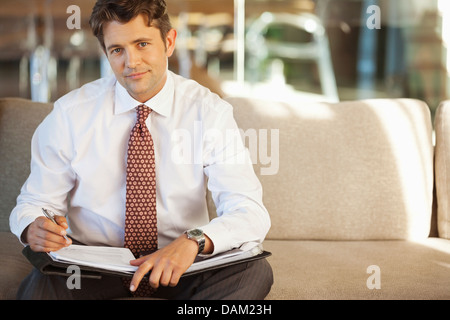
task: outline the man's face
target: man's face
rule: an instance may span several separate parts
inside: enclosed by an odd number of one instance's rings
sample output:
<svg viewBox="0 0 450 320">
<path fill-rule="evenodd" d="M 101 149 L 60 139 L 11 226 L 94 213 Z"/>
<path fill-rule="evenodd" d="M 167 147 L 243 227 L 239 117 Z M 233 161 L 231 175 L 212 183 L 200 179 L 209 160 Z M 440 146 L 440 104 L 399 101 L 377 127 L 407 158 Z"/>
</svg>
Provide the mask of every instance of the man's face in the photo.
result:
<svg viewBox="0 0 450 320">
<path fill-rule="evenodd" d="M 156 95 L 161 90 L 165 83 L 168 59 L 172 54 L 175 47 L 176 31 L 173 29 L 169 31 L 164 42 L 161 37 L 160 30 L 155 27 L 147 25 L 147 20 L 142 14 L 127 23 L 123 24 L 113 21 L 106 24 L 103 29 L 106 54 L 115 75 L 120 84 L 125 88 L 132 97 L 140 102 L 144 102 Z"/>
</svg>

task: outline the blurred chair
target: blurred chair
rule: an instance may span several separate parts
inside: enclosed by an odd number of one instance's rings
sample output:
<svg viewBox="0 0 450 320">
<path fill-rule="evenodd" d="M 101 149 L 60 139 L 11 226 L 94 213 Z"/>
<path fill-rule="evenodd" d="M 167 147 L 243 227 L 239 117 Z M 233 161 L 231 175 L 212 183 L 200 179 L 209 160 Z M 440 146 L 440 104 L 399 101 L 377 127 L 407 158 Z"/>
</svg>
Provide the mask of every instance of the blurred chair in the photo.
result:
<svg viewBox="0 0 450 320">
<path fill-rule="evenodd" d="M 248 64 L 250 77 L 254 77 L 258 75 L 259 71 L 265 60 L 269 59 L 283 59 L 306 60 L 314 61 L 317 65 L 322 92 L 324 97 L 329 101 L 335 102 L 339 101 L 338 93 L 331 58 L 328 40 L 325 29 L 320 20 L 316 15 L 308 13 L 293 14 L 287 13 L 273 13 L 265 12 L 251 23 L 247 32 L 246 45 L 249 59 Z M 275 26 L 279 27 L 288 26 L 296 28 L 310 35 L 310 41 L 306 42 L 287 42 L 270 40 L 266 35 L 270 28 Z"/>
<path fill-rule="evenodd" d="M 187 77 L 191 77 L 191 69 L 195 67 L 204 68 L 213 73 L 212 76 L 218 77 L 221 69 L 220 64 L 232 58 L 234 49 L 234 39 L 230 39 L 230 35 L 233 35 L 233 17 L 227 13 L 221 13 L 207 14 L 199 12 L 181 12 L 176 16 L 171 17 L 172 23 L 177 30 L 176 56 L 178 60 L 179 68 L 178 74 Z"/>
</svg>

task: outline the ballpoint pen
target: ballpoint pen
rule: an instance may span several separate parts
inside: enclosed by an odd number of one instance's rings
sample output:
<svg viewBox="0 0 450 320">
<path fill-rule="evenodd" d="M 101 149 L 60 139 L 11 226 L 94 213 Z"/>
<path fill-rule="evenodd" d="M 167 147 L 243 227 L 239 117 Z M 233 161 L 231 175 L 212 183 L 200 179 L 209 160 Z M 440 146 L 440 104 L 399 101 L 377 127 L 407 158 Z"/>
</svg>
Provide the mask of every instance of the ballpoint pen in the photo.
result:
<svg viewBox="0 0 450 320">
<path fill-rule="evenodd" d="M 56 215 L 51 211 L 47 209 L 43 208 L 42 209 L 42 210 L 45 216 L 53 222 L 58 225 L 58 224 L 55 219 L 54 216 Z M 69 240 L 67 236 L 66 235 L 62 236 L 68 241 Z"/>
</svg>

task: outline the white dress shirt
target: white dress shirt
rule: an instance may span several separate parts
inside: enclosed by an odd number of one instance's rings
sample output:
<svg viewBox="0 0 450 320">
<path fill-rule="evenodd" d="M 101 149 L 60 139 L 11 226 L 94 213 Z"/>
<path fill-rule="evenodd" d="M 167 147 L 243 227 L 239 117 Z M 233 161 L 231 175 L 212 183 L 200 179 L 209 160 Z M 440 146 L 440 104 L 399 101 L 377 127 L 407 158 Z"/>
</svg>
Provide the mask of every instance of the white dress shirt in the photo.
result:
<svg viewBox="0 0 450 320">
<path fill-rule="evenodd" d="M 155 144 L 157 187 L 158 242 L 160 248 L 171 242 L 186 230 L 194 227 L 202 229 L 214 243 L 214 254 L 236 247 L 247 241 L 263 241 L 270 227 L 270 218 L 262 202 L 262 188 L 255 174 L 247 151 L 243 145 L 229 104 L 195 82 L 181 77 L 168 71 L 167 81 L 162 90 L 145 104 L 153 110 L 146 122 Z M 38 127 L 32 139 L 31 174 L 22 188 L 10 217 L 10 229 L 19 239 L 24 229 L 43 213 L 40 208 L 44 207 L 68 217 L 70 236 L 88 245 L 124 246 L 126 164 L 127 144 L 131 130 L 136 120 L 136 107 L 141 103 L 133 99 L 113 76 L 97 80 L 67 94 L 55 102 L 54 109 Z M 217 210 L 218 217 L 209 221 L 206 200 L 206 187 L 211 191 Z"/>
</svg>

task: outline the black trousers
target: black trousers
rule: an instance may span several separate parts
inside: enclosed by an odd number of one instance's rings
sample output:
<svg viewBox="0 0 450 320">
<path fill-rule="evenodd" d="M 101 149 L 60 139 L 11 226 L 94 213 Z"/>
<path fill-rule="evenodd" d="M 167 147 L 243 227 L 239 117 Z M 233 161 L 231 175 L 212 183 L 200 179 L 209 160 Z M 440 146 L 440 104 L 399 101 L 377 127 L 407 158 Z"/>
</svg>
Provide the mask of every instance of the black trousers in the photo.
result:
<svg viewBox="0 0 450 320">
<path fill-rule="evenodd" d="M 273 283 L 273 275 L 271 267 L 265 259 L 248 262 L 190 276 L 182 277 L 176 287 L 166 287 L 160 286 L 152 298 L 179 300 L 262 300 L 267 296 Z M 24 300 L 54 300 L 58 299 L 69 300 L 119 299 L 132 297 L 130 293 L 124 286 L 121 277 L 105 276 L 99 279 L 80 278 L 80 289 L 69 289 L 67 282 L 68 278 L 64 276 L 50 275 L 44 275 L 35 268 L 31 273 L 25 278 L 18 290 L 17 298 Z"/>
</svg>

